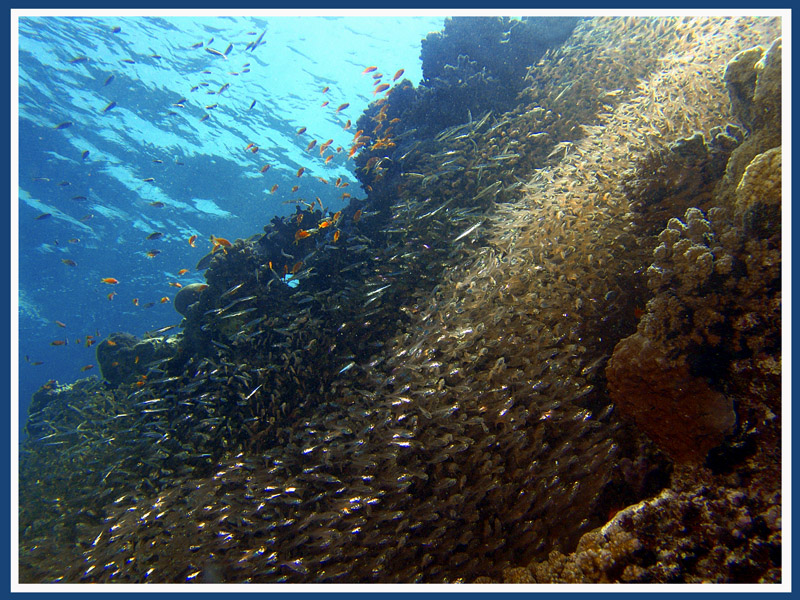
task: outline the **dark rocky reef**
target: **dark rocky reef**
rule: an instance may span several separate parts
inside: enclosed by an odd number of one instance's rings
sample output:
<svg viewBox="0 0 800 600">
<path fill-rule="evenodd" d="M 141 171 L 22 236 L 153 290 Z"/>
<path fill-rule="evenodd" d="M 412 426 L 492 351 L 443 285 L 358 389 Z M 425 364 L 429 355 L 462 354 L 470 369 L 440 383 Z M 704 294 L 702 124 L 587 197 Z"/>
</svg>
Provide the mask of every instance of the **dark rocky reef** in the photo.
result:
<svg viewBox="0 0 800 600">
<path fill-rule="evenodd" d="M 368 198 L 354 198 L 340 214 L 308 209 L 268 223 L 263 232 L 207 257 L 206 283 L 181 305 L 184 318 L 171 358 L 134 362 L 138 371 L 111 385 L 95 381 L 43 390 L 29 419 L 29 437 L 20 466 L 20 573 L 22 581 L 167 582 L 774 581 L 780 579 L 780 409 L 779 232 L 758 217 L 757 196 L 776 203 L 777 151 L 762 147 L 738 170 L 730 163 L 759 131 L 717 130 L 701 137 L 684 131 L 655 155 L 665 170 L 655 175 L 603 128 L 591 125 L 600 110 L 612 112 L 659 59 L 652 52 L 634 65 L 620 64 L 608 39 L 666 52 L 686 37 L 657 20 L 596 20 L 578 33 L 600 56 L 595 64 L 582 44 L 544 62 L 542 69 L 555 83 L 529 76 L 531 104 L 500 114 L 489 111 L 423 138 L 401 119 L 418 93 L 405 81 L 358 120 L 368 139 L 356 160 Z M 705 399 L 718 411 L 688 425 L 680 421 L 683 405 Z M 651 384 L 658 377 L 660 410 L 641 417 L 654 404 Z M 675 387 L 675 373 L 698 394 L 689 397 Z M 650 298 L 638 327 L 635 309 Z M 628 121 L 612 134 L 630 136 Z M 683 436 L 667 435 L 678 422 Z M 650 354 L 624 350 L 651 347 Z"/>
</svg>

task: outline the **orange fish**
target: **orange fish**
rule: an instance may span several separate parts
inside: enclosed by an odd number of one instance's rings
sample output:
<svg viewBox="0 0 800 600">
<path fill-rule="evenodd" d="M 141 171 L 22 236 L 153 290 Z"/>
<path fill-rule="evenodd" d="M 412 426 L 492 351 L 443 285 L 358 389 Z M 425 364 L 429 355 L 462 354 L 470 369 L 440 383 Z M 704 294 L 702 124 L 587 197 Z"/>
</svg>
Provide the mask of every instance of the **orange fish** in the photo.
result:
<svg viewBox="0 0 800 600">
<path fill-rule="evenodd" d="M 271 187 L 270 192 L 271 193 L 275 193 L 275 192 L 278 188 L 279 187 L 278 184 L 275 184 Z"/>
<path fill-rule="evenodd" d="M 363 130 L 358 130 L 354 135 L 353 141 L 356 142 L 363 132 Z"/>
<path fill-rule="evenodd" d="M 55 324 L 56 324 L 60 327 L 64 328 L 67 326 L 64 323 L 57 320 L 56 319 Z"/>
<path fill-rule="evenodd" d="M 114 341 L 109 339 L 110 340 L 106 340 L 106 344 L 109 346 L 114 346 L 118 345 Z"/>
<path fill-rule="evenodd" d="M 303 262 L 301 261 L 297 261 L 293 266 L 291 272 L 292 274 L 296 274 L 301 268 L 303 264 Z"/>
<path fill-rule="evenodd" d="M 364 69 L 364 71 L 362 71 L 362 75 L 378 70 L 376 66 L 369 66 Z"/>
<path fill-rule="evenodd" d="M 404 71 L 404 69 L 399 69 L 393 77 L 392 81 L 396 81 L 403 75 Z"/>
<path fill-rule="evenodd" d="M 327 220 L 322 221 L 318 223 L 318 228 L 320 229 L 324 229 L 328 227 L 332 224 L 332 222 Z"/>
<path fill-rule="evenodd" d="M 166 296 L 165 296 L 160 299 L 160 303 L 166 303 L 170 301 L 168 297 Z"/>
<path fill-rule="evenodd" d="M 341 111 L 347 108 L 351 104 L 347 103 L 343 103 L 336 109 L 335 114 L 337 114 Z"/>
<path fill-rule="evenodd" d="M 310 237 L 311 234 L 307 231 L 301 229 L 296 232 L 295 237 L 295 242 L 299 242 L 299 240 L 304 239 Z"/>
<path fill-rule="evenodd" d="M 328 185 L 328 181 L 325 179 L 321 177 L 318 177 L 318 180 L 324 184 Z"/>
<path fill-rule="evenodd" d="M 184 274 L 188 272 L 189 272 L 189 270 L 184 268 L 185 269 L 180 269 L 177 274 L 179 275 L 179 276 Z"/>
<path fill-rule="evenodd" d="M 329 101 L 326 101 L 321 104 L 321 107 L 324 107 L 328 105 L 329 103 Z"/>
<path fill-rule="evenodd" d="M 256 144 L 252 143 L 251 143 L 246 146 L 245 151 L 249 150 Z"/>
<path fill-rule="evenodd" d="M 188 242 L 191 247 L 195 247 L 195 242 L 197 238 L 197 235 L 192 235 L 188 240 Z"/>
<path fill-rule="evenodd" d="M 116 367 L 119 366 L 119 362 L 117 361 L 113 361 L 111 364 L 112 367 Z"/>
<path fill-rule="evenodd" d="M 293 193 L 299 190 L 299 186 L 297 185 L 296 185 L 291 188 L 291 192 Z"/>
<path fill-rule="evenodd" d="M 335 243 L 339 240 L 340 234 L 340 230 L 336 230 L 333 235 L 333 242 Z"/>
<path fill-rule="evenodd" d="M 344 199 L 350 198 L 351 196 L 349 193 L 345 192 L 341 194 L 341 198 Z"/>
<path fill-rule="evenodd" d="M 389 89 L 391 85 L 383 83 L 377 86 L 373 93 L 373 97 L 379 93 Z"/>
<path fill-rule="evenodd" d="M 342 212 L 343 211 L 337 211 L 333 216 L 333 218 L 332 219 L 334 223 L 339 222 L 337 221 L 341 218 Z"/>
<path fill-rule="evenodd" d="M 108 284 L 117 284 L 119 283 L 117 279 L 108 277 L 110 278 L 103 278 L 102 277 L 101 282 Z"/>
<path fill-rule="evenodd" d="M 212 234 L 209 238 L 213 245 L 212 248 L 212 255 L 217 249 L 221 248 L 227 254 L 227 248 L 233 247 L 232 246 L 231 242 L 224 238 L 217 237 Z M 162 298 L 162 302 L 164 301 Z"/>
<path fill-rule="evenodd" d="M 95 344 L 96 342 L 96 340 L 90 338 L 88 335 L 85 343 L 85 347 L 89 347 Z"/>
<path fill-rule="evenodd" d="M 258 146 L 254 146 L 249 150 L 253 153 L 257 153 L 259 149 L 259 147 Z"/>
<path fill-rule="evenodd" d="M 335 182 L 335 187 L 339 187 L 342 181 L 342 178 L 340 177 L 338 177 Z"/>
<path fill-rule="evenodd" d="M 135 306 L 137 306 L 139 305 L 139 301 L 138 298 L 133 298 L 133 300 L 132 301 Z"/>
<path fill-rule="evenodd" d="M 109 301 L 113 300 L 114 296 L 117 295 L 116 292 L 112 292 L 108 294 L 107 297 Z"/>
<path fill-rule="evenodd" d="M 348 120 L 344 126 L 344 130 L 346 131 L 347 130 L 351 127 L 351 120 Z"/>
<path fill-rule="evenodd" d="M 160 251 L 158 250 L 151 250 L 147 252 L 146 255 L 149 258 L 153 258 L 159 254 L 160 254 Z"/>
<path fill-rule="evenodd" d="M 89 364 L 87 365 L 86 365 L 80 369 L 83 372 L 87 371 L 95 367 L 94 366 L 93 364 Z"/>
<path fill-rule="evenodd" d="M 329 155 L 325 160 L 325 164 L 327 164 L 333 159 L 333 155 Z"/>
<path fill-rule="evenodd" d="M 352 146 L 348 154 L 348 158 L 349 158 L 353 157 L 357 150 L 359 146 L 357 145 L 353 145 L 355 146 Z"/>
<path fill-rule="evenodd" d="M 373 79 L 378 80 L 382 78 L 384 74 L 380 73 L 376 73 L 372 75 Z"/>
<path fill-rule="evenodd" d="M 363 210 L 359 209 L 354 213 L 353 220 L 354 222 L 358 222 L 359 221 L 361 217 L 362 211 Z"/>
<path fill-rule="evenodd" d="M 343 147 L 341 146 L 337 146 L 336 149 L 335 149 L 337 153 L 341 152 L 343 149 Z"/>
<path fill-rule="evenodd" d="M 139 355 L 135 356 L 134 364 L 138 364 L 139 360 Z M 147 376 L 144 375 L 140 376 L 140 379 L 146 379 L 146 377 Z"/>
<path fill-rule="evenodd" d="M 169 286 L 177 288 L 181 288 L 182 286 L 180 283 L 176 282 L 169 282 Z"/>
<path fill-rule="evenodd" d="M 323 88 L 322 92 L 323 94 L 329 91 L 330 88 L 327 86 Z"/>
<path fill-rule="evenodd" d="M 296 222 L 298 225 L 302 222 L 304 215 L 304 213 L 298 213 L 296 220 Z"/>
<path fill-rule="evenodd" d="M 307 147 L 307 151 L 309 151 L 313 149 L 316 146 L 317 142 L 316 140 L 312 140 L 308 145 Z"/>
<path fill-rule="evenodd" d="M 68 340 L 64 339 L 66 340 L 55 340 L 51 342 L 51 345 L 57 346 L 68 345 Z"/>
<path fill-rule="evenodd" d="M 265 173 L 270 167 L 270 165 L 269 164 L 266 164 L 260 168 L 260 173 Z"/>
<path fill-rule="evenodd" d="M 305 170 L 305 168 L 304 167 L 300 167 L 297 172 L 296 175 L 297 177 L 301 177 Z"/>
<path fill-rule="evenodd" d="M 300 135 L 304 133 L 307 129 L 306 127 L 302 127 L 297 130 L 296 135 Z"/>
</svg>

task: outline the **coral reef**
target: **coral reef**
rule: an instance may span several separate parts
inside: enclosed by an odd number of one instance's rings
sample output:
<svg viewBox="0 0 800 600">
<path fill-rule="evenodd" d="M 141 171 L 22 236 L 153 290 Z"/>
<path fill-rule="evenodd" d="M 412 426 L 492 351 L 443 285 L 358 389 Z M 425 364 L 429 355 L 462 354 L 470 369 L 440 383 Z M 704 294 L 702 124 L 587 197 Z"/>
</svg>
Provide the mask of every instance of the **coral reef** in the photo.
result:
<svg viewBox="0 0 800 600">
<path fill-rule="evenodd" d="M 511 583 L 579 583 L 584 582 L 613 583 L 717 583 L 735 581 L 745 583 L 780 583 L 781 510 L 780 495 L 749 494 L 736 487 L 695 485 L 684 490 L 666 489 L 656 497 L 621 510 L 605 525 L 583 536 L 574 552 L 567 556 L 555 551 L 544 561 L 533 563 L 526 568 L 507 569 L 503 574 L 503 581 Z"/>
<path fill-rule="evenodd" d="M 338 217 L 310 209 L 270 222 L 258 236 L 234 244 L 205 263 L 207 287 L 187 301 L 174 352 L 115 384 L 95 383 L 76 396 L 45 389 L 28 421 L 31 434 L 20 467 L 20 576 L 23 581 L 164 582 L 776 581 L 780 579 L 780 234 L 737 211 L 735 197 L 779 189 L 761 176 L 776 153 L 761 156 L 744 179 L 745 167 L 775 145 L 744 155 L 760 131 L 734 126 L 722 79 L 725 63 L 740 51 L 776 37 L 780 21 L 763 19 L 599 19 L 581 20 L 566 44 L 530 66 L 518 103 L 506 112 L 474 111 L 450 127 L 431 118 L 429 136 L 402 122 L 417 93 L 404 83 L 359 119 L 359 128 L 379 138 L 355 159 L 368 198 L 353 200 Z M 490 65 L 455 54 L 450 64 L 489 82 Z M 635 409 L 661 401 L 645 428 Z M 682 428 L 678 443 L 659 433 L 676 423 Z M 667 166 L 660 174 L 648 173 L 648 156 Z M 730 179 L 736 157 L 743 162 L 738 178 Z M 756 237 L 743 231 L 745 221 L 758 226 Z M 317 233 L 299 236 L 300 220 Z M 691 428 L 681 420 L 692 402 Z"/>
</svg>

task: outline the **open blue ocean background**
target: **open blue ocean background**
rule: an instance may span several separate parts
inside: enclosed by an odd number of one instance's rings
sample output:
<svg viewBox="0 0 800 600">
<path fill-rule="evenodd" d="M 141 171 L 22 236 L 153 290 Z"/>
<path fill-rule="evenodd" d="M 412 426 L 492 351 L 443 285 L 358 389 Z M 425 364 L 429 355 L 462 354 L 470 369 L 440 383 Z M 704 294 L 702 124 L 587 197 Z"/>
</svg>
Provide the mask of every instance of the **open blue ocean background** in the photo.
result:
<svg viewBox="0 0 800 600">
<path fill-rule="evenodd" d="M 105 18 L 21 17 L 19 37 L 19 197 L 18 206 L 19 422 L 23 427 L 32 394 L 50 380 L 66 383 L 98 373 L 94 344 L 116 330 L 137 334 L 181 322 L 171 302 L 180 285 L 204 281 L 195 264 L 211 250 L 210 234 L 232 240 L 259 234 L 273 216 L 295 212 L 290 200 L 320 198 L 327 208 L 336 209 L 346 203 L 334 181 L 341 177 L 354 197 L 362 194 L 347 156 L 356 127 L 345 130 L 374 98 L 375 74 L 389 84 L 397 71 L 413 82 L 421 80 L 420 43 L 428 32 L 441 29 L 444 18 L 336 17 Z M 331 138 L 330 148 L 320 157 L 319 145 Z M 197 235 L 194 248 L 187 241 Z M 363 74 L 370 65 L 378 70 Z"/>
</svg>

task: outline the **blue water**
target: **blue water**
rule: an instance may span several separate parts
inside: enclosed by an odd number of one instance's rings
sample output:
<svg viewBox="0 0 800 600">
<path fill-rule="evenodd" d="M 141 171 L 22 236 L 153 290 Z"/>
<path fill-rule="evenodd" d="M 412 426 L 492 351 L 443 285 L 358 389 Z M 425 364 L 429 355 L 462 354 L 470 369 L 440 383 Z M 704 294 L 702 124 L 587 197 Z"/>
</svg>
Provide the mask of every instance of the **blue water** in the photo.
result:
<svg viewBox="0 0 800 600">
<path fill-rule="evenodd" d="M 362 74 L 366 67 L 375 65 L 388 83 L 399 69 L 414 85 L 421 79 L 420 42 L 428 32 L 442 29 L 443 18 L 292 17 L 148 18 L 21 18 L 19 24 L 19 200 L 18 204 L 19 306 L 19 427 L 24 424 L 31 395 L 51 378 L 65 384 L 99 372 L 96 366 L 95 345 L 87 345 L 87 334 L 98 341 L 114 331 L 141 333 L 181 321 L 171 302 L 178 289 L 168 284 L 204 281 L 194 266 L 211 248 L 210 234 L 233 240 L 260 233 L 273 216 L 294 213 L 290 199 L 322 200 L 326 208 L 336 209 L 346 202 L 332 182 L 340 176 L 354 197 L 362 194 L 347 156 L 356 127 L 343 130 L 348 118 L 354 124 L 373 97 L 374 73 Z M 319 155 L 319 144 L 334 139 L 324 158 Z M 103 284 L 102 278 L 117 278 L 118 284 Z M 148 234 L 163 233 L 159 239 L 147 240 Z M 300 179 L 295 175 L 300 167 L 307 169 Z M 248 49 L 263 34 L 260 45 Z M 194 248 L 187 241 L 197 234 Z M 256 154 L 245 148 L 255 143 Z M 318 146 L 306 151 L 312 139 Z"/>
</svg>

